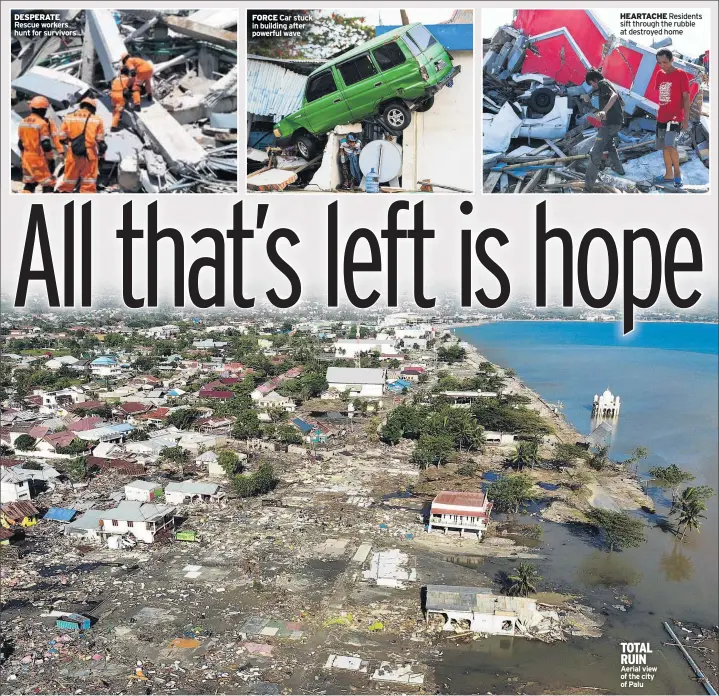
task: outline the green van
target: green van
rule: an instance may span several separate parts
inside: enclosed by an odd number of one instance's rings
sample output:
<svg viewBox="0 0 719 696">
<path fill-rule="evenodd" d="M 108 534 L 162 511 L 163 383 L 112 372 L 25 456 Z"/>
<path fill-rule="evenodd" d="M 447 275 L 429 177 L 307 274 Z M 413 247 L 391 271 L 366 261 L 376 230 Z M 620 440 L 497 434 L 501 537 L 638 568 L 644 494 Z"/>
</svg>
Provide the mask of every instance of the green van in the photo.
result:
<svg viewBox="0 0 719 696">
<path fill-rule="evenodd" d="M 274 125 L 273 131 L 279 147 L 297 146 L 300 155 L 308 160 L 315 156 L 322 144 L 322 137 L 336 126 L 356 122 L 376 113 L 393 132 L 402 131 L 411 123 L 411 111 L 426 111 L 432 106 L 435 94 L 445 86 L 449 86 L 462 68 L 452 65 L 452 57 L 423 24 L 415 23 L 394 30 L 370 40 L 330 61 L 312 72 L 307 80 L 301 108 Z"/>
</svg>

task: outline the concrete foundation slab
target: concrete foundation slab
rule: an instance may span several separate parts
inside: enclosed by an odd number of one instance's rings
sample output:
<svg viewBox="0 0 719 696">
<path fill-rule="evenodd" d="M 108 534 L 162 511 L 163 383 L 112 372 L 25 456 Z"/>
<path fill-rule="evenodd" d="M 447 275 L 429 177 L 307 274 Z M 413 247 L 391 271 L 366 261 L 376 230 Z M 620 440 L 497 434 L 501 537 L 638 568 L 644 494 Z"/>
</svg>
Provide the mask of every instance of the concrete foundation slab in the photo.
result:
<svg viewBox="0 0 719 696">
<path fill-rule="evenodd" d="M 164 108 L 156 102 L 151 105 L 143 108 L 138 115 L 138 119 L 153 143 L 160 151 L 170 167 L 181 166 L 187 164 L 198 164 L 205 156 L 204 150 Z"/>
</svg>

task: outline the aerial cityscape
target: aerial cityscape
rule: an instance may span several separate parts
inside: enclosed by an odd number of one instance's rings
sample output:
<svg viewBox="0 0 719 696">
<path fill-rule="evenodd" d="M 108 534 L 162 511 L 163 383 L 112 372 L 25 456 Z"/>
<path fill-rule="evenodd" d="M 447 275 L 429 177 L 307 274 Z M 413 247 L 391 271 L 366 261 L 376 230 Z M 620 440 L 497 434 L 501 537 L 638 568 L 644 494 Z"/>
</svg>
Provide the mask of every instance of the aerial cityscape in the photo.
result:
<svg viewBox="0 0 719 696">
<path fill-rule="evenodd" d="M 697 667 L 715 682 L 717 630 L 708 617 L 716 615 L 716 569 L 710 548 L 716 547 L 716 323 L 655 321 L 641 323 L 634 339 L 621 339 L 615 313 L 580 312 L 561 321 L 525 321 L 520 308 L 497 318 L 390 311 L 344 319 L 307 309 L 306 315 L 168 312 L 143 313 L 107 308 L 83 313 L 22 310 L 4 313 L 0 369 L 2 506 L 2 668 L 5 693 L 56 693 L 74 687 L 88 693 L 348 693 L 352 692 L 519 693 L 529 685 L 546 693 L 567 693 L 588 683 L 613 692 L 625 683 L 617 647 L 622 640 L 672 645 L 669 630 L 691 633 Z M 666 646 L 645 690 L 652 693 L 691 693 L 701 688 L 679 650 Z M 656 406 L 652 383 L 674 404 L 691 385 L 693 405 L 682 403 L 682 415 Z M 666 427 L 681 420 L 693 440 L 679 448 L 662 440 Z M 554 672 L 540 669 L 549 658 L 566 666 Z M 598 667 L 596 655 L 617 668 Z"/>
</svg>

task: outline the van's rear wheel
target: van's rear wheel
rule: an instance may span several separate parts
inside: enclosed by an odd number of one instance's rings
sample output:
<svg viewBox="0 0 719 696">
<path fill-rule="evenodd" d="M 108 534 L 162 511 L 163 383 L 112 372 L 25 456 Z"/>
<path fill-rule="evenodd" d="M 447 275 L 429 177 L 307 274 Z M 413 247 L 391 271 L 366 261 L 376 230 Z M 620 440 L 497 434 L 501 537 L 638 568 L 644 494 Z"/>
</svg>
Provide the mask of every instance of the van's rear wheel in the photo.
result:
<svg viewBox="0 0 719 696">
<path fill-rule="evenodd" d="M 407 128 L 411 121 L 411 113 L 407 107 L 401 103 L 391 103 L 383 110 L 383 118 L 389 127 L 396 131 L 401 131 Z"/>
<path fill-rule="evenodd" d="M 420 112 L 425 112 L 431 109 L 434 104 L 435 98 L 434 96 L 430 96 L 430 97 L 423 101 L 416 107 L 416 111 L 422 113 Z"/>
<path fill-rule="evenodd" d="M 306 135 L 302 135 L 297 139 L 296 146 L 301 157 L 309 161 L 315 157 L 317 153 L 317 144 L 314 139 Z"/>
</svg>

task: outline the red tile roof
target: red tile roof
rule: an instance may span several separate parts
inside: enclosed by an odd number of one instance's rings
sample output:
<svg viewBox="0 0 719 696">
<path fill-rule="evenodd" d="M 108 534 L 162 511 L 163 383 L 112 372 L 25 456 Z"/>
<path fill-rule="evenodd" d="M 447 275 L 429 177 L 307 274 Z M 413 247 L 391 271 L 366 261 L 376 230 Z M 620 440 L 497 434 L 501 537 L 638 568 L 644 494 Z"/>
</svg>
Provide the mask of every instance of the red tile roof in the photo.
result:
<svg viewBox="0 0 719 696">
<path fill-rule="evenodd" d="M 1 506 L 0 510 L 7 519 L 11 521 L 20 521 L 24 518 L 38 515 L 39 511 L 34 504 L 28 501 L 15 501 L 17 502 L 8 503 Z"/>
<path fill-rule="evenodd" d="M 62 431 L 62 432 L 50 434 L 42 438 L 42 440 L 50 444 L 55 448 L 68 446 L 76 437 L 74 433 L 70 431 Z"/>
<path fill-rule="evenodd" d="M 6 458 L 0 458 L 0 467 L 11 467 L 23 464 L 23 460 L 18 459 Z"/>
<path fill-rule="evenodd" d="M 99 426 L 103 422 L 103 418 L 99 416 L 89 416 L 67 424 L 68 426 L 73 432 L 81 432 L 93 429 Z"/>
<path fill-rule="evenodd" d="M 478 508 L 485 508 L 485 496 L 482 491 L 472 492 L 442 491 L 432 502 L 432 514 L 459 515 L 463 515 L 467 517 L 486 517 L 492 504 L 487 504 L 486 509 L 480 511 Z"/>
<path fill-rule="evenodd" d="M 150 405 L 137 402 L 126 402 L 119 405 L 117 409 L 128 415 L 143 413 L 148 411 L 153 407 Z"/>
<path fill-rule="evenodd" d="M 138 419 L 143 420 L 162 420 L 166 418 L 170 411 L 170 409 L 165 407 L 160 407 L 153 410 L 139 416 L 138 415 Z"/>
<path fill-rule="evenodd" d="M 206 390 L 202 389 L 199 393 L 200 398 L 221 399 L 228 400 L 233 398 L 235 394 L 231 391 L 211 390 Z"/>
</svg>

